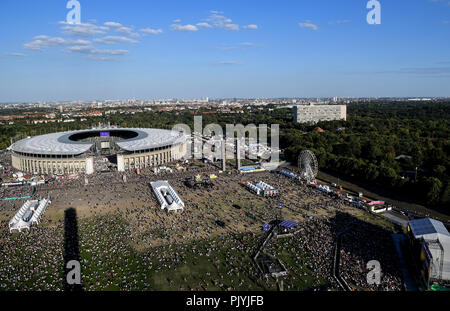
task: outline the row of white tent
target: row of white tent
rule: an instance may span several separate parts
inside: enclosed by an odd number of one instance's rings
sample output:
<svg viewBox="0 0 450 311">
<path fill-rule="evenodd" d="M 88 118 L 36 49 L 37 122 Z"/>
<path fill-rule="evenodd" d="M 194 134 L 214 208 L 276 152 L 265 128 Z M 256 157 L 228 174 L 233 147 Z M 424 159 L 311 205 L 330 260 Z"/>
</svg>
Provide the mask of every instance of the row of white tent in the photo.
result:
<svg viewBox="0 0 450 311">
<path fill-rule="evenodd" d="M 30 200 L 25 202 L 9 223 L 9 228 L 10 232 L 15 230 L 20 232 L 25 229 L 29 230 L 32 225 L 38 225 L 40 222 L 42 216 L 45 211 L 51 203 L 51 200 L 48 198 L 40 200 Z M 30 214 L 33 215 L 29 218 L 25 217 Z"/>
<path fill-rule="evenodd" d="M 267 184 L 262 181 L 258 181 L 260 182 L 257 182 L 256 186 L 259 188 L 261 188 L 263 190 L 274 190 L 274 189 L 271 185 Z"/>
<path fill-rule="evenodd" d="M 332 190 L 328 187 L 330 186 L 324 185 L 318 185 L 317 189 L 328 194 L 332 192 Z"/>
<path fill-rule="evenodd" d="M 289 178 L 293 179 L 297 179 L 297 176 L 294 174 L 290 172 L 284 170 L 280 170 L 279 173 Z"/>
<path fill-rule="evenodd" d="M 246 183 L 246 187 L 258 195 L 266 197 L 270 196 L 274 196 L 278 195 L 278 190 L 271 186 L 272 185 L 267 184 L 262 181 L 255 181 L 256 185 L 255 185 L 250 182 Z"/>
</svg>

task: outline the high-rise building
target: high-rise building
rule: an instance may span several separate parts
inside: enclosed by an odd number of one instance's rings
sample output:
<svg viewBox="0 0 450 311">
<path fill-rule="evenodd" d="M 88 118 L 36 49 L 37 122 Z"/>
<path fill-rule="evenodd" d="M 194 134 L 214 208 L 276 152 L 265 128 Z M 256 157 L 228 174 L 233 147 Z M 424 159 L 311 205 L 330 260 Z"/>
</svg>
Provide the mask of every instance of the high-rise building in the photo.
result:
<svg viewBox="0 0 450 311">
<path fill-rule="evenodd" d="M 315 105 L 311 104 L 309 105 L 302 105 L 294 106 L 293 113 L 295 123 L 316 123 L 320 121 L 346 120 L 347 112 L 347 105 Z"/>
</svg>

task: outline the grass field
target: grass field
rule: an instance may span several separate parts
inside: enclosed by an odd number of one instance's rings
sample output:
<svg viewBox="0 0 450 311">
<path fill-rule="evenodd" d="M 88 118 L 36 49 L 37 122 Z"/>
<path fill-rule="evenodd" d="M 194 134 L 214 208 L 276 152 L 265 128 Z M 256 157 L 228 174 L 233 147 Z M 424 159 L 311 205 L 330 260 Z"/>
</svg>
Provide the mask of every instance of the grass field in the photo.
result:
<svg viewBox="0 0 450 311">
<path fill-rule="evenodd" d="M 65 211 L 72 208 L 76 211 L 79 253 L 81 259 L 82 281 L 84 290 L 278 290 L 277 279 L 262 279 L 252 259 L 263 238 L 262 225 L 278 217 L 302 222 L 309 217 L 324 219 L 332 217 L 337 211 L 349 213 L 359 219 L 384 227 L 390 231 L 395 230 L 388 221 L 347 205 L 337 209 L 329 206 L 333 199 L 320 195 L 312 195 L 307 189 L 293 181 L 278 175 L 266 172 L 252 175 L 219 176 L 215 186 L 207 191 L 200 189 L 195 190 L 186 188 L 180 179 L 170 181 L 188 204 L 184 213 L 168 215 L 159 209 L 148 187 L 148 180 L 137 183 L 131 183 L 113 188 L 96 187 L 87 192 L 82 189 L 64 189 L 53 192 L 55 199 L 38 228 L 33 228 L 30 233 L 9 234 L 6 223 L 16 210 L 11 206 L 4 210 L 1 220 L 2 226 L 0 233 L 0 253 L 5 259 L 0 266 L 1 271 L 0 289 L 41 290 L 63 289 L 65 236 L 75 234 L 65 232 L 64 221 Z M 326 281 L 317 277 L 303 262 L 311 261 L 310 255 L 297 247 L 292 248 L 296 238 L 284 238 L 272 246 L 289 273 L 284 279 L 285 290 L 306 290 L 326 285 Z M 241 180 L 261 179 L 280 186 L 282 197 L 273 199 L 258 197 L 240 185 Z M 217 225 L 215 220 L 221 220 L 227 225 L 223 228 Z M 276 207 L 281 200 L 284 208 L 280 210 Z M 113 201 L 107 198 L 114 194 Z"/>
</svg>

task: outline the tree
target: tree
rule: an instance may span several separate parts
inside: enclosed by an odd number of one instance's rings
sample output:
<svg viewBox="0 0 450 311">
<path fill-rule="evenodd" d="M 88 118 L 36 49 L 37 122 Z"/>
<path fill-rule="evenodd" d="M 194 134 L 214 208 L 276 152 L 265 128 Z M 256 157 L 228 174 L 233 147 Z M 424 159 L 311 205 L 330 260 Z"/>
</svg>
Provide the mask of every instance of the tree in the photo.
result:
<svg viewBox="0 0 450 311">
<path fill-rule="evenodd" d="M 372 163 L 370 163 L 366 168 L 366 175 L 367 179 L 371 181 L 375 181 L 378 178 L 379 174 L 379 170 L 378 166 Z"/>
<path fill-rule="evenodd" d="M 441 205 L 443 206 L 447 206 L 447 208 L 450 208 L 450 182 L 448 182 L 446 187 L 442 194 L 441 201 Z"/>
<path fill-rule="evenodd" d="M 427 191 L 426 196 L 428 203 L 433 204 L 435 204 L 439 202 L 440 195 L 442 188 L 442 183 L 439 179 L 434 177 L 431 177 L 426 179 Z"/>
</svg>

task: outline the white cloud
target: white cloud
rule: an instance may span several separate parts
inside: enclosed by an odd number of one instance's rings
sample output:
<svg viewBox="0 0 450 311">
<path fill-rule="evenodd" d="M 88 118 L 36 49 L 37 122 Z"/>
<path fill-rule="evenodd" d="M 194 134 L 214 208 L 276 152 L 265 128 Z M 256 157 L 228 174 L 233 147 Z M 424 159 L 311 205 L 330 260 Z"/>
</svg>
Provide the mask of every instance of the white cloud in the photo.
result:
<svg viewBox="0 0 450 311">
<path fill-rule="evenodd" d="M 207 18 L 202 20 L 194 25 L 193 24 L 181 25 L 181 20 L 177 19 L 173 21 L 175 23 L 171 27 L 172 30 L 181 31 L 197 31 L 200 29 L 214 28 L 218 28 L 223 29 L 229 31 L 239 31 L 241 26 L 237 23 L 233 23 L 232 19 L 227 17 L 220 11 L 212 10 Z M 251 25 L 242 26 L 246 29 L 258 29 L 258 26 L 254 24 L 249 24 Z"/>
<path fill-rule="evenodd" d="M 203 22 L 199 22 L 201 23 L 198 23 L 195 25 L 201 28 L 212 28 L 212 27 L 209 23 Z"/>
<path fill-rule="evenodd" d="M 242 63 L 243 62 L 235 61 L 222 61 L 218 63 L 221 65 L 241 65 Z"/>
<path fill-rule="evenodd" d="M 230 31 L 238 31 L 239 29 L 239 25 L 235 24 L 225 24 L 223 28 Z"/>
<path fill-rule="evenodd" d="M 222 44 L 222 45 L 216 47 L 216 49 L 225 51 L 230 50 L 232 50 L 245 47 L 254 47 L 255 45 L 254 43 L 250 42 L 241 42 L 241 43 L 233 45 L 226 44 Z"/>
<path fill-rule="evenodd" d="M 89 54 L 91 55 L 87 55 L 87 59 L 88 58 L 92 60 L 101 61 L 113 61 L 117 59 L 113 57 L 108 57 L 95 55 Z"/>
<path fill-rule="evenodd" d="M 252 24 L 248 25 L 242 27 L 245 29 L 256 30 L 258 29 L 258 25 Z"/>
<path fill-rule="evenodd" d="M 106 37 L 92 40 L 97 43 L 107 44 L 126 43 L 138 43 L 138 41 L 133 39 L 121 36 L 108 36 Z"/>
<path fill-rule="evenodd" d="M 318 26 L 308 21 L 301 23 L 299 23 L 299 26 L 302 28 L 309 28 L 315 31 L 318 30 Z"/>
<path fill-rule="evenodd" d="M 131 27 L 127 27 L 123 26 L 116 29 L 116 31 L 120 33 L 128 34 L 132 33 L 132 29 Z"/>
<path fill-rule="evenodd" d="M 82 24 L 70 24 L 66 22 L 61 22 L 59 23 L 65 26 L 63 27 L 62 28 L 63 32 L 62 33 L 67 35 L 74 36 L 82 36 L 84 37 L 97 35 L 102 34 L 106 34 L 106 32 L 110 29 L 107 27 L 103 26 L 99 26 L 92 24 L 84 23 L 86 24 L 80 23 Z"/>
<path fill-rule="evenodd" d="M 32 41 L 23 45 L 25 49 L 33 50 L 37 50 L 35 51 L 46 49 L 51 47 L 55 47 L 67 45 L 81 45 L 85 46 L 91 44 L 91 42 L 86 40 L 70 40 L 59 37 L 51 37 L 43 35 L 39 35 L 39 36 L 34 37 Z"/>
<path fill-rule="evenodd" d="M 163 33 L 163 30 L 162 29 L 158 29 L 144 28 L 145 29 L 140 29 L 140 33 L 141 32 L 145 34 L 156 35 Z"/>
<path fill-rule="evenodd" d="M 51 37 L 43 35 L 33 37 L 33 41 L 24 45 L 24 48 L 39 51 L 49 48 L 66 47 L 66 51 L 70 53 L 76 53 L 86 55 L 88 58 L 98 60 L 112 60 L 114 56 L 120 56 L 129 54 L 128 50 L 119 49 L 115 50 L 113 49 L 97 49 L 92 45 L 91 41 L 83 40 L 74 40 L 57 37 Z M 136 41 L 129 38 L 114 36 L 112 36 L 93 40 L 100 43 L 111 44 L 118 42 L 127 42 Z"/>
<path fill-rule="evenodd" d="M 237 24 L 232 24 L 232 20 L 223 15 L 223 13 L 218 11 L 210 11 L 210 15 L 205 21 L 213 25 L 214 27 L 219 28 L 225 29 L 231 31 L 235 31 L 239 30 L 239 25 Z"/>
<path fill-rule="evenodd" d="M 139 37 L 140 35 L 137 33 L 133 32 L 133 29 L 131 27 L 127 27 L 123 26 L 115 29 L 116 31 L 117 32 L 128 35 L 135 37 Z"/>
<path fill-rule="evenodd" d="M 113 55 L 125 55 L 131 53 L 127 50 L 122 50 L 124 49 L 118 50 L 101 50 L 95 49 L 91 52 L 94 54 L 98 54 Z"/>
<path fill-rule="evenodd" d="M 352 22 L 350 21 L 352 20 L 345 19 L 343 20 L 330 21 L 327 23 L 331 25 L 336 23 L 337 24 L 344 24 Z"/>
<path fill-rule="evenodd" d="M 132 37 L 139 37 L 152 34 L 155 35 L 162 33 L 163 29 L 142 28 L 139 33 L 134 31 L 134 27 L 127 27 L 118 22 L 110 21 L 104 23 L 100 25 L 96 25 L 94 21 L 88 23 L 74 24 L 70 24 L 64 21 L 58 23 L 63 35 L 54 37 L 43 35 L 36 36 L 29 42 L 24 43 L 23 48 L 35 51 L 41 51 L 52 48 L 64 48 L 62 51 L 69 53 L 73 53 L 85 55 L 88 59 L 103 60 L 111 60 L 118 56 L 129 54 L 129 50 L 109 49 L 100 49 L 93 45 L 102 44 L 106 44 L 110 45 L 123 43 L 130 44 L 135 44 L 140 42 Z M 74 38 L 73 37 L 94 37 L 92 41 Z M 25 54 L 17 53 L 8 53 L 8 56 L 26 56 Z M 114 34 L 114 32 L 119 33 L 124 35 Z M 190 31 L 188 26 L 186 31 Z"/>
<path fill-rule="evenodd" d="M 108 27 L 117 28 L 123 27 L 122 26 L 122 24 L 115 22 L 105 22 L 104 25 Z"/>
<path fill-rule="evenodd" d="M 33 38 L 33 41 L 25 44 L 24 48 L 32 50 L 41 50 L 46 48 L 58 46 L 66 44 L 66 40 L 64 38 L 56 37 L 50 37 L 42 35 L 41 36 L 37 36 Z"/>
<path fill-rule="evenodd" d="M 173 24 L 172 27 L 171 25 L 172 30 L 179 31 L 191 32 L 198 31 L 198 28 L 195 26 L 190 24 L 186 25 Z"/>
<path fill-rule="evenodd" d="M 101 50 L 103 49 L 97 49 L 91 46 L 72 46 L 67 49 L 67 51 L 75 53 L 79 53 L 91 55 L 107 55 L 112 56 L 125 55 L 130 53 L 128 52 L 130 51 L 121 49 L 115 50 L 107 49 Z"/>
<path fill-rule="evenodd" d="M 91 53 L 93 51 L 93 47 L 91 46 L 85 45 L 79 46 L 81 45 L 76 45 L 68 48 L 67 50 L 71 52 L 86 53 Z"/>
<path fill-rule="evenodd" d="M 28 56 L 28 55 L 21 53 L 13 52 L 9 52 L 11 53 L 5 53 L 2 55 L 9 57 L 7 56 L 14 57 L 24 57 Z"/>
</svg>

